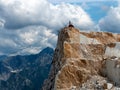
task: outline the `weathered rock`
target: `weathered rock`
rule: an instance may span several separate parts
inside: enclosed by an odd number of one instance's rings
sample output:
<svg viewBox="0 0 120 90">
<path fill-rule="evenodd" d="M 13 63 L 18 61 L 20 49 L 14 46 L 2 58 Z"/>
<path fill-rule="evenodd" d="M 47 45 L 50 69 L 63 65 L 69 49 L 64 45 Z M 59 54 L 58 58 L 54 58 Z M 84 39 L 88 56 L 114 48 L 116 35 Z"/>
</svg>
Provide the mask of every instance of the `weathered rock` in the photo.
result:
<svg viewBox="0 0 120 90">
<path fill-rule="evenodd" d="M 107 84 L 107 88 L 108 90 L 112 89 L 113 85 L 114 84 L 108 83 Z"/>
<path fill-rule="evenodd" d="M 104 72 L 110 80 L 112 80 L 115 84 L 119 84 L 120 86 L 120 58 L 115 57 L 117 58 L 113 57 L 115 58 L 110 58 L 106 60 L 105 68 L 105 72 Z"/>
<path fill-rule="evenodd" d="M 95 75 L 99 77 L 102 77 L 99 75 L 104 75 L 108 76 L 111 80 L 119 84 L 120 82 L 116 80 L 119 79 L 120 75 L 119 74 L 120 70 L 115 68 L 119 68 L 119 64 L 115 64 L 116 62 L 115 60 L 112 61 L 111 57 L 114 57 L 116 60 L 115 56 L 116 57 L 120 57 L 120 53 L 119 55 L 120 49 L 120 44 L 117 42 L 120 42 L 120 34 L 114 34 L 106 32 L 81 32 L 77 29 L 73 27 L 65 27 L 65 28 L 61 30 L 58 36 L 58 40 L 53 59 L 52 64 L 52 65 L 49 77 L 44 83 L 43 90 L 81 90 L 80 87 L 82 88 L 86 88 L 86 87 L 82 87 L 83 83 L 85 83 L 88 81 L 86 80 L 91 80 L 92 76 Z M 118 74 L 117 79 L 114 78 L 114 75 L 111 75 L 110 72 L 116 72 L 115 75 Z M 97 88 L 102 88 L 105 86 L 102 84 L 98 85 L 97 84 Z M 86 89 L 91 89 L 87 86 L 88 88 Z M 91 84 L 94 85 L 95 85 L 96 84 Z M 94 86 L 94 87 L 92 89 L 96 87 Z M 119 60 L 116 61 L 118 62 Z"/>
</svg>

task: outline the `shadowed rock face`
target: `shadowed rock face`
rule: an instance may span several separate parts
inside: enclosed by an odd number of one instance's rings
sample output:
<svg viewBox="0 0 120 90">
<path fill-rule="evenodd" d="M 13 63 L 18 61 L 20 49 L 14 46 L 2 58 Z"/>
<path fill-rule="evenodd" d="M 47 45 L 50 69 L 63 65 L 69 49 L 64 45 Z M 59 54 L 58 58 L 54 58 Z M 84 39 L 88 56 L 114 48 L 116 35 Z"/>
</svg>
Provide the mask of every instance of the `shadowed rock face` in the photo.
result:
<svg viewBox="0 0 120 90">
<path fill-rule="evenodd" d="M 104 75 L 109 77 L 110 79 L 119 84 L 120 82 L 116 79 L 114 79 L 114 76 L 110 74 L 109 70 L 111 63 L 114 67 L 114 63 L 109 62 L 111 59 L 111 57 L 120 57 L 120 34 L 114 34 L 106 32 L 81 32 L 77 29 L 73 27 L 65 27 L 65 28 L 61 30 L 58 36 L 58 40 L 53 59 L 49 77 L 44 83 L 43 90 L 72 90 L 74 87 L 76 90 L 78 89 L 83 86 L 81 85 L 86 82 L 92 78 L 93 75 L 99 76 Z M 113 66 L 110 72 L 114 73 L 116 69 L 115 70 Z M 120 76 L 119 74 L 117 77 L 118 79 Z M 85 89 L 89 89 L 91 88 L 87 88 Z M 115 61 L 114 59 L 113 62 Z"/>
</svg>

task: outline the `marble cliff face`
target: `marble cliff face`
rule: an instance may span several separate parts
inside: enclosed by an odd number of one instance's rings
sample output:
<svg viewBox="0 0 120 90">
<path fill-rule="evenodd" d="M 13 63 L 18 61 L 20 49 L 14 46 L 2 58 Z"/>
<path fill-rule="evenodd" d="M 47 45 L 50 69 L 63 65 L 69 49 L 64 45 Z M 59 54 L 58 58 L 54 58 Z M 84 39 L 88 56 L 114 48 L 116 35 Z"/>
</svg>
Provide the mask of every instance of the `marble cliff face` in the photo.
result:
<svg viewBox="0 0 120 90">
<path fill-rule="evenodd" d="M 58 36 L 58 40 L 53 59 L 52 64 L 51 71 L 50 69 L 49 77 L 44 83 L 43 90 L 73 90 L 92 89 L 101 88 L 106 89 L 110 88 L 108 84 L 108 80 L 109 80 L 112 86 L 113 90 L 114 90 L 115 86 L 113 85 L 120 85 L 120 34 L 115 34 L 107 32 L 82 32 L 79 30 L 73 27 L 65 27 L 59 32 Z"/>
</svg>

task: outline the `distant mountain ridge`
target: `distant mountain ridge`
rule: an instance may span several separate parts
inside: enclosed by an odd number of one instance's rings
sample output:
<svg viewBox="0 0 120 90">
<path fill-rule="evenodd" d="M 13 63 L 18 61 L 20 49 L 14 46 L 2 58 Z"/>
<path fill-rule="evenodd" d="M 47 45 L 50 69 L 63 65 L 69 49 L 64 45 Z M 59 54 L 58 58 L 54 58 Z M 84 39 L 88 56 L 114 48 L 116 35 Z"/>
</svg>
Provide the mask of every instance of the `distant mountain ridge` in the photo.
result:
<svg viewBox="0 0 120 90">
<path fill-rule="evenodd" d="M 54 52 L 52 48 L 48 47 L 44 49 L 43 49 L 40 53 L 32 55 L 26 55 L 22 56 L 20 55 L 7 57 L 3 56 L 3 58 L 1 55 L 0 64 L 0 90 L 40 90 L 41 87 L 44 80 L 45 79 L 47 78 L 50 68 L 52 60 L 53 52 Z"/>
</svg>

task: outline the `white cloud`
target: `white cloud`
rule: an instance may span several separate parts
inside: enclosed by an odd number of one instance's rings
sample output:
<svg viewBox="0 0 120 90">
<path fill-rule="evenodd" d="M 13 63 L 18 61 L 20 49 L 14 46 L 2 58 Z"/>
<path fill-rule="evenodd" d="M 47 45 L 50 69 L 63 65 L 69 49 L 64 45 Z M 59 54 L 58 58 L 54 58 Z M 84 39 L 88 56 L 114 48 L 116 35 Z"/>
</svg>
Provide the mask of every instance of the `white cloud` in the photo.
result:
<svg viewBox="0 0 120 90">
<path fill-rule="evenodd" d="M 2 11 L 2 16 L 5 20 L 5 27 L 7 28 L 14 29 L 23 27 L 31 25 L 43 25 L 53 29 L 56 29 L 62 27 L 70 20 L 74 22 L 75 24 L 76 25 L 81 27 L 85 29 L 89 29 L 85 26 L 92 27 L 93 27 L 93 23 L 89 16 L 82 8 L 78 6 L 74 6 L 69 4 L 65 4 L 63 3 L 59 5 L 53 5 L 48 2 L 45 0 L 29 0 L 29 3 L 28 0 L 19 0 L 21 1 L 16 0 L 12 0 L 6 1 L 2 0 L 0 3 Z"/>
<path fill-rule="evenodd" d="M 120 6 L 118 7 L 111 7 L 111 8 L 106 16 L 99 21 L 99 25 L 101 29 L 101 30 L 113 32 L 119 32 L 120 34 Z"/>
<path fill-rule="evenodd" d="M 45 0 L 10 0 L 4 1 L 6 0 L 0 0 L 0 19 L 4 21 L 2 24 L 0 20 L 0 25 L 4 28 L 1 28 L 0 39 L 2 36 L 2 39 L 3 43 L 1 44 L 0 42 L 0 50 L 1 52 L 6 54 L 21 53 L 33 53 L 37 52 L 42 49 L 48 46 L 53 47 L 55 47 L 57 37 L 55 33 L 62 28 L 67 25 L 68 21 L 71 20 L 76 27 L 82 29 L 91 29 L 94 27 L 94 23 L 93 22 L 89 16 L 80 6 L 68 4 L 63 3 L 58 5 L 54 5 Z M 10 40 L 9 44 L 6 44 L 5 39 L 9 39 Z M 1 46 L 2 44 L 4 45 L 5 44 L 4 48 L 6 48 L 7 49 L 2 49 Z M 15 47 L 13 46 L 16 45 Z M 34 48 L 35 50 L 32 49 Z M 11 42 L 11 46 L 10 44 Z M 10 51 L 9 49 L 10 47 Z"/>
<path fill-rule="evenodd" d="M 118 0 L 118 7 L 120 7 L 120 0 Z"/>
<path fill-rule="evenodd" d="M 4 25 L 0 20 L 0 27 L 1 29 Z"/>
<path fill-rule="evenodd" d="M 51 29 L 49 29 L 43 26 L 28 26 L 30 27 L 26 27 L 17 31 L 17 36 L 19 37 L 19 41 L 22 43 L 20 43 L 21 47 L 21 51 L 19 51 L 19 55 L 20 53 L 22 54 L 37 53 L 42 49 L 49 46 L 50 47 L 54 48 L 56 44 L 57 39 L 57 35 L 51 32 Z"/>
<path fill-rule="evenodd" d="M 0 30 L 0 43 L 1 41 L 0 46 L 0 52 L 3 54 L 11 54 L 9 53 L 17 52 L 19 49 L 19 44 L 16 42 L 20 42 L 17 40 L 15 40 L 19 38 L 16 36 L 16 32 L 13 32 L 5 30 Z M 4 31 L 4 32 L 3 33 L 3 31 Z"/>
<path fill-rule="evenodd" d="M 5 23 L 3 19 L 0 18 L 0 28 L 3 28 L 4 27 L 4 23 Z"/>
<path fill-rule="evenodd" d="M 32 31 L 28 31 L 23 33 L 20 33 L 21 40 L 22 39 L 24 40 L 22 41 L 28 44 L 32 44 L 35 40 L 37 34 L 38 36 L 38 32 L 33 30 Z"/>
<path fill-rule="evenodd" d="M 57 35 L 51 32 L 51 29 L 49 29 L 43 26 L 28 26 L 30 27 L 21 28 L 23 29 L 14 30 L 10 31 L 12 30 L 0 30 L 0 42 L 3 42 L 1 43 L 0 44 L 0 50 L 2 54 L 12 55 L 21 54 L 26 54 L 37 53 L 41 50 L 49 46 L 50 47 L 54 48 L 56 45 L 57 39 Z"/>
<path fill-rule="evenodd" d="M 64 2 L 71 3 L 75 3 L 88 2 L 105 2 L 116 1 L 120 1 L 118 0 L 47 0 L 53 3 L 59 3 Z"/>
</svg>

